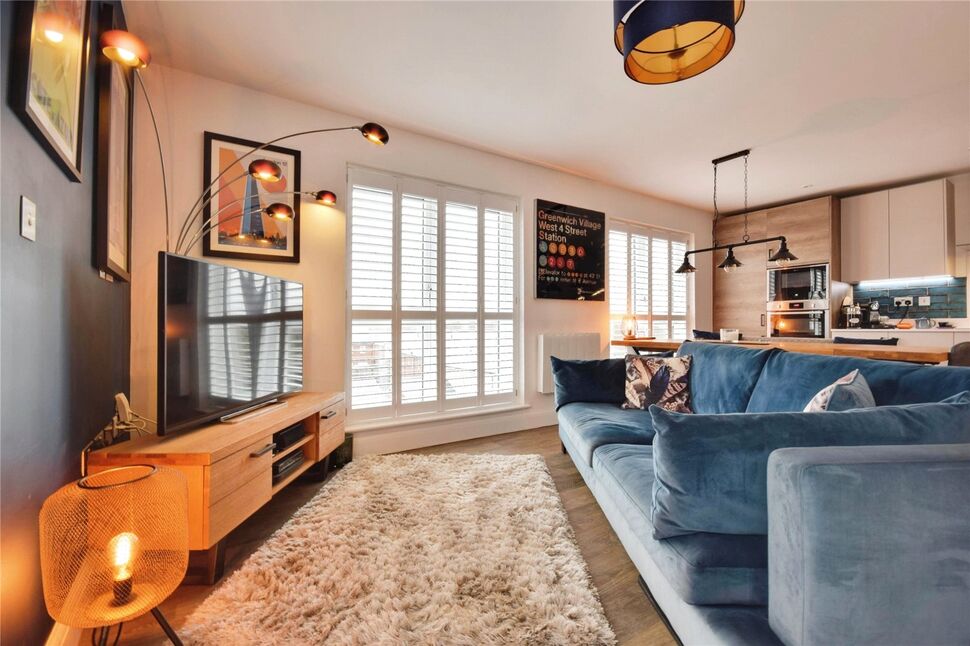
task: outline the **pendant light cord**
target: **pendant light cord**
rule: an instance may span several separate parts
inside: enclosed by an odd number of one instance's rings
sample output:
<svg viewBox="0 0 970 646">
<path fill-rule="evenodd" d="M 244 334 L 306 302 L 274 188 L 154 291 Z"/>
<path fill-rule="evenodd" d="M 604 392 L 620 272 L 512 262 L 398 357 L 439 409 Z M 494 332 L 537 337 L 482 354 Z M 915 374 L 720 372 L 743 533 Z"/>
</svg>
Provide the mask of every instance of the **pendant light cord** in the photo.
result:
<svg viewBox="0 0 970 646">
<path fill-rule="evenodd" d="M 714 217 L 712 228 L 712 241 L 715 248 L 718 244 L 717 235 L 716 231 L 719 215 L 717 203 L 717 173 L 718 165 L 715 161 L 714 165 L 713 184 L 713 195 Z"/>
<path fill-rule="evenodd" d="M 748 159 L 749 155 L 745 154 L 744 157 L 744 230 L 743 241 L 747 242 L 751 239 L 748 230 Z"/>
</svg>

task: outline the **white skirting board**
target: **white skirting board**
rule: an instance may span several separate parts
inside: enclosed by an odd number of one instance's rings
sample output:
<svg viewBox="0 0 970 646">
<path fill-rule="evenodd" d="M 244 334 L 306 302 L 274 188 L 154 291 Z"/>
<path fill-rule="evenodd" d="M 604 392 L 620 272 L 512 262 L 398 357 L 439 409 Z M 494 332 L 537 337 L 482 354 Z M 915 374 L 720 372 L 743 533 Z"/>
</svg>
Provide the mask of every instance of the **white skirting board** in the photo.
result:
<svg viewBox="0 0 970 646">
<path fill-rule="evenodd" d="M 554 389 L 550 360 L 552 356 L 562 359 L 601 359 L 600 333 L 550 333 L 538 335 L 538 356 L 539 360 L 537 382 L 537 391 L 546 394 L 552 393 Z"/>
</svg>

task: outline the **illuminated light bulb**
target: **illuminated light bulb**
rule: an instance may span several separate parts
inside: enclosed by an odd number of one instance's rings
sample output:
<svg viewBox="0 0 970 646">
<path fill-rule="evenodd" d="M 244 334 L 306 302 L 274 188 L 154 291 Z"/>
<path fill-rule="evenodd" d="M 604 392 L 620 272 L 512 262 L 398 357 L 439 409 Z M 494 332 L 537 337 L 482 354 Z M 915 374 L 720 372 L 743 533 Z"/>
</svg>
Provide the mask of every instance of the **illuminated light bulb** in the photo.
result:
<svg viewBox="0 0 970 646">
<path fill-rule="evenodd" d="M 326 206 L 331 206 L 335 205 L 337 199 L 335 193 L 326 190 L 322 190 L 315 193 L 314 196 L 315 200 Z"/>
<path fill-rule="evenodd" d="M 373 122 L 369 122 L 360 127 L 360 130 L 363 136 L 373 143 L 379 145 L 385 145 L 389 140 L 389 135 L 385 128 Z"/>
<path fill-rule="evenodd" d="M 265 182 L 277 182 L 282 179 L 283 173 L 279 165 L 272 161 L 265 159 L 257 159 L 250 163 L 248 167 L 248 173 L 257 180 Z"/>
<path fill-rule="evenodd" d="M 45 29 L 43 33 L 45 37 L 49 42 L 57 44 L 62 42 L 66 38 L 62 32 L 51 29 Z"/>
<path fill-rule="evenodd" d="M 130 63 L 136 59 L 136 55 L 129 50 L 122 48 L 117 48 L 116 52 L 119 57 L 125 61 Z"/>
<path fill-rule="evenodd" d="M 294 215 L 293 209 L 287 204 L 277 202 L 271 204 L 263 210 L 264 213 L 277 220 L 288 221 L 293 219 Z"/>
<path fill-rule="evenodd" d="M 109 541 L 108 550 L 111 559 L 113 582 L 113 592 L 115 603 L 120 604 L 126 603 L 131 596 L 132 588 L 133 564 L 137 549 L 138 537 L 130 532 L 125 532 L 115 536 Z"/>
</svg>

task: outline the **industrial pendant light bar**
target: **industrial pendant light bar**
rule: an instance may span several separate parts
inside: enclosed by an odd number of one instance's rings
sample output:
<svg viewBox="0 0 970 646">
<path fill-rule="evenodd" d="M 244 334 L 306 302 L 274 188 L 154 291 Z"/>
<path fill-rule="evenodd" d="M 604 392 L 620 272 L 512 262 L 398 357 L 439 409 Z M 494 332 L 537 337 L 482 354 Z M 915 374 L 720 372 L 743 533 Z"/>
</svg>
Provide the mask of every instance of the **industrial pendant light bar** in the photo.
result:
<svg viewBox="0 0 970 646">
<path fill-rule="evenodd" d="M 769 261 L 784 266 L 798 259 L 788 249 L 786 236 L 777 236 L 755 240 L 751 240 L 748 234 L 748 157 L 750 153 L 749 148 L 711 160 L 714 171 L 714 187 L 713 194 L 714 216 L 712 227 L 712 237 L 713 245 L 707 248 L 691 250 L 685 253 L 683 263 L 675 272 L 679 274 L 694 273 L 697 269 L 689 262 L 689 256 L 693 254 L 722 250 L 727 249 L 727 254 L 718 267 L 726 272 L 732 272 L 743 265 L 734 254 L 734 248 L 755 245 L 778 241 L 781 243 L 778 250 L 769 257 Z M 744 174 L 744 233 L 741 241 L 736 243 L 718 244 L 716 229 L 720 215 L 717 203 L 717 171 L 718 165 L 739 158 L 745 159 Z"/>
</svg>

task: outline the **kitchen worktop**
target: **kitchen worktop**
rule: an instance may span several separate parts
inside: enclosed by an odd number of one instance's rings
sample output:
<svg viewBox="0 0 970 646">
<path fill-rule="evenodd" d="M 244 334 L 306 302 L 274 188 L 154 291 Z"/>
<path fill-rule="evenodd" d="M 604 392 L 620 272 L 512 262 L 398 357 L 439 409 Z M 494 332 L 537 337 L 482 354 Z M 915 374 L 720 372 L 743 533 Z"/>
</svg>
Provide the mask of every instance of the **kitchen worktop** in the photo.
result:
<svg viewBox="0 0 970 646">
<path fill-rule="evenodd" d="M 855 333 L 859 332 L 870 333 L 915 333 L 938 332 L 963 333 L 970 332 L 970 327 L 962 326 L 960 327 L 937 327 L 920 329 L 914 328 L 910 329 L 888 328 L 841 328 L 832 330 L 832 334 L 843 332 L 850 332 Z"/>
</svg>

